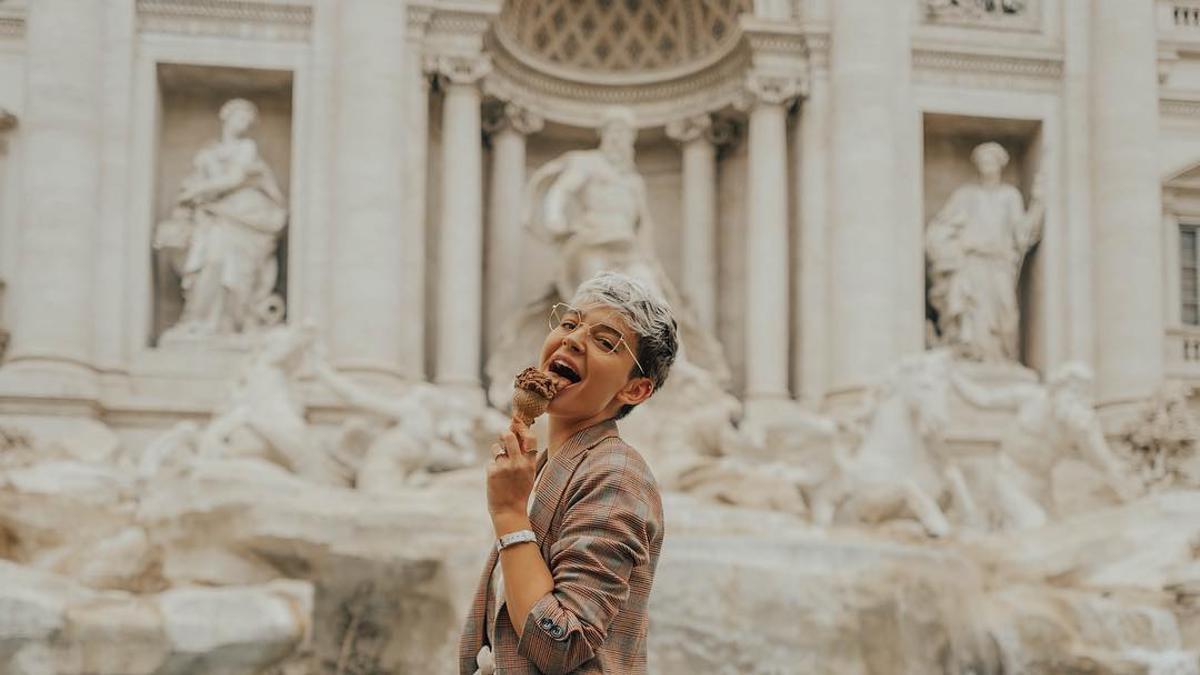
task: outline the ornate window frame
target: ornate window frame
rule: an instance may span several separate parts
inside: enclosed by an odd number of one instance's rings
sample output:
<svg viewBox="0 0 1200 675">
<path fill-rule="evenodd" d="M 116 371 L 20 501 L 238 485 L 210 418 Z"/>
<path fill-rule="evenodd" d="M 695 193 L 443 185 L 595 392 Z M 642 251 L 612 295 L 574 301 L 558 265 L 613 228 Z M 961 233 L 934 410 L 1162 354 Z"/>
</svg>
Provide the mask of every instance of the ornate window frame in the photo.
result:
<svg viewBox="0 0 1200 675">
<path fill-rule="evenodd" d="M 1163 207 L 1162 224 L 1164 263 L 1163 268 L 1164 298 L 1164 332 L 1167 376 L 1200 380 L 1200 325 L 1184 324 L 1182 312 L 1182 256 L 1181 236 L 1182 228 L 1188 226 L 1200 226 L 1200 163 L 1194 163 L 1172 175 L 1163 182 Z"/>
</svg>

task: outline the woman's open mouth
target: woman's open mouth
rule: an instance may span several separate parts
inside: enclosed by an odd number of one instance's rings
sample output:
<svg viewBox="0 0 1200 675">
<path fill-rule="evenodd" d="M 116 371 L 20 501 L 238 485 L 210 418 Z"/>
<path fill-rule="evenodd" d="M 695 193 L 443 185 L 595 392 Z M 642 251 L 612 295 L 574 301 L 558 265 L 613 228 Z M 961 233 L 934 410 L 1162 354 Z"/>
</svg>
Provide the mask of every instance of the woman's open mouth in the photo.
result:
<svg viewBox="0 0 1200 675">
<path fill-rule="evenodd" d="M 560 359 L 552 359 L 547 366 L 547 372 L 555 376 L 559 379 L 558 386 L 559 384 L 558 393 L 580 382 L 582 378 L 571 365 Z"/>
</svg>

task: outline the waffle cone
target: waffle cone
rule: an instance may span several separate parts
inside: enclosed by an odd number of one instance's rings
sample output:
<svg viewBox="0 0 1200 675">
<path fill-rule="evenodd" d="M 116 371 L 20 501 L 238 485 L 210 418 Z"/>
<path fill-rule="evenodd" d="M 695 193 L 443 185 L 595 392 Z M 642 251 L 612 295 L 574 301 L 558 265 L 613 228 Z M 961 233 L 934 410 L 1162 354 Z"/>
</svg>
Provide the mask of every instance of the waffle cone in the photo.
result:
<svg viewBox="0 0 1200 675">
<path fill-rule="evenodd" d="M 531 425 L 535 419 L 546 412 L 550 400 L 538 393 L 521 388 L 514 388 L 512 400 L 512 406 L 513 416 L 519 418 L 527 425 Z"/>
</svg>

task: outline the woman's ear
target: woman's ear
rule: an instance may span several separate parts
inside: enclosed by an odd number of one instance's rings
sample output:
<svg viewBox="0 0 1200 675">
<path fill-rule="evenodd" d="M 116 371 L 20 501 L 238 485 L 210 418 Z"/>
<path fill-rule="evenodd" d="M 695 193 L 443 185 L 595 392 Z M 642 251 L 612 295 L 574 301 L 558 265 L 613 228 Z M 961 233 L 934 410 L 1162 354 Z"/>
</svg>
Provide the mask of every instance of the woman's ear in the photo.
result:
<svg viewBox="0 0 1200 675">
<path fill-rule="evenodd" d="M 641 403 L 650 397 L 654 390 L 654 385 L 650 378 L 644 377 L 638 377 L 630 380 L 617 395 L 617 399 L 623 404 L 630 405 L 636 405 Z"/>
</svg>

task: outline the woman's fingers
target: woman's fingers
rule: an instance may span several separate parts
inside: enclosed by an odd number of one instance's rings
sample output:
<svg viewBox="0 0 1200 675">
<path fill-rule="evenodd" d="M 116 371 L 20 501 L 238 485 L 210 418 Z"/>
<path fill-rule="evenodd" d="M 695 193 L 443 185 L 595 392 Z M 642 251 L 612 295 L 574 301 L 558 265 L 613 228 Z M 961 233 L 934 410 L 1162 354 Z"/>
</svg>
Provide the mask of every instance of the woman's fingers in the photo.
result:
<svg viewBox="0 0 1200 675">
<path fill-rule="evenodd" d="M 505 431 L 501 436 L 501 441 L 505 448 L 509 456 L 515 458 L 521 456 L 522 452 L 522 448 L 521 441 L 511 428 Z"/>
<path fill-rule="evenodd" d="M 520 446 L 523 452 L 527 453 L 536 451 L 536 438 L 530 431 L 528 426 L 524 424 L 521 420 L 514 418 L 510 428 L 516 435 L 520 442 Z"/>
</svg>

